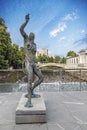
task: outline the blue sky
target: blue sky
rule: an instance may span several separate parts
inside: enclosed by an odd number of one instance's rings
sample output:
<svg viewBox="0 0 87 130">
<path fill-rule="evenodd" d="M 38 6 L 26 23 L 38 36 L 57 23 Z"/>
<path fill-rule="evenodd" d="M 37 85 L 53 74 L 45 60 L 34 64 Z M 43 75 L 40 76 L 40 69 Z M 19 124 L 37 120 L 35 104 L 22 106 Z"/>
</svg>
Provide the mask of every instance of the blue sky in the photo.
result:
<svg viewBox="0 0 87 130">
<path fill-rule="evenodd" d="M 18 44 L 19 46 L 23 46 L 23 39 L 19 31 L 20 26 L 25 20 L 25 15 L 28 13 L 30 13 L 30 20 L 28 24 L 25 29 L 26 33 L 29 34 L 30 32 L 34 32 L 35 34 L 35 42 L 37 45 L 37 49 L 46 48 L 49 50 L 49 54 L 51 55 L 55 55 L 66 56 L 66 53 L 71 50 L 75 51 L 76 52 L 80 51 L 82 49 L 86 49 L 87 47 L 87 4 L 87 0 L 13 0 L 0 0 L 0 17 L 2 17 L 5 21 L 5 23 L 8 28 L 8 32 L 10 32 L 12 42 Z"/>
</svg>

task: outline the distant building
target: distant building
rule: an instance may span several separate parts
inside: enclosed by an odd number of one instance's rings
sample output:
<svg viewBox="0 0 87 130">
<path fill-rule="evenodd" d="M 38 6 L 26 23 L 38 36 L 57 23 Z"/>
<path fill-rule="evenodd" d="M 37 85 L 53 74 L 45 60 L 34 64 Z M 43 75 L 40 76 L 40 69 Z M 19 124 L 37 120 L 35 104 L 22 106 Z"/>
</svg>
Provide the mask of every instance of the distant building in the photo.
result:
<svg viewBox="0 0 87 130">
<path fill-rule="evenodd" d="M 48 56 L 48 49 L 42 48 L 44 49 L 38 50 L 37 50 L 36 55 L 38 58 L 39 55 L 43 56 L 44 55 Z"/>
<path fill-rule="evenodd" d="M 78 51 L 78 56 L 72 57 L 70 56 L 66 58 L 66 63 L 69 68 L 70 66 L 73 67 L 87 67 L 87 49 L 82 49 L 79 53 Z"/>
<path fill-rule="evenodd" d="M 79 64 L 85 64 L 83 65 L 87 64 L 87 49 L 84 49 L 80 51 L 79 54 Z"/>
<path fill-rule="evenodd" d="M 78 56 L 73 57 L 69 56 L 68 55 L 66 62 L 68 64 L 78 64 Z"/>
<path fill-rule="evenodd" d="M 36 52 L 36 56 L 37 58 L 40 54 L 38 50 Z"/>
<path fill-rule="evenodd" d="M 48 55 L 48 49 L 41 49 L 40 54 L 43 55 L 49 56 Z"/>
</svg>

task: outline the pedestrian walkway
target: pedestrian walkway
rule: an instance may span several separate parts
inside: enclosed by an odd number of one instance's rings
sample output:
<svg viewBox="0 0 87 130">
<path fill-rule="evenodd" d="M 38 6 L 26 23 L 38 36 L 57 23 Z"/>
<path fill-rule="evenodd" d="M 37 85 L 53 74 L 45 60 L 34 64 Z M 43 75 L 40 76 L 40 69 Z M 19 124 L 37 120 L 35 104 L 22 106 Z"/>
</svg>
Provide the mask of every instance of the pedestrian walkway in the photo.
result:
<svg viewBox="0 0 87 130">
<path fill-rule="evenodd" d="M 47 123 L 41 124 L 22 124 L 16 125 L 15 122 L 15 111 L 18 103 L 22 94 L 22 92 L 4 93 L 0 93 L 0 130 L 87 130 L 87 92 L 85 91 L 79 92 L 81 91 L 75 91 L 71 92 L 44 92 L 43 95 L 45 102 L 47 110 L 46 111 L 47 119 Z"/>
</svg>

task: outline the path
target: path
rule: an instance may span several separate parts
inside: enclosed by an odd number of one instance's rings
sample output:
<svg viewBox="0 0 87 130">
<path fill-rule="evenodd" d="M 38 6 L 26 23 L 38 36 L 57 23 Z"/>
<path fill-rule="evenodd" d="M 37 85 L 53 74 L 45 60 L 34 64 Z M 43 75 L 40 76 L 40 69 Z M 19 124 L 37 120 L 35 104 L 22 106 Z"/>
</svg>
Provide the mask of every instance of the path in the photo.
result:
<svg viewBox="0 0 87 130">
<path fill-rule="evenodd" d="M 48 92 L 43 93 L 46 105 L 47 111 L 47 123 L 41 124 L 26 124 L 16 125 L 15 122 L 15 110 L 22 94 L 23 93 L 0 93 L 0 130 L 36 130 L 87 130 L 87 92 L 84 91 L 84 92 Z"/>
</svg>

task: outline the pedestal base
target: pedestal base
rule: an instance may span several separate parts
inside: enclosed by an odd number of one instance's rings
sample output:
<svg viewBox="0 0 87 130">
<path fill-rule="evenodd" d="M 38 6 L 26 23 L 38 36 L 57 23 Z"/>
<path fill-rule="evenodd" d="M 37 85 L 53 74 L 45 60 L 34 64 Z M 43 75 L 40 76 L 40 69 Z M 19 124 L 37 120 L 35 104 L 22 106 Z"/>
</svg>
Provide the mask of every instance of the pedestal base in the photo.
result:
<svg viewBox="0 0 87 130">
<path fill-rule="evenodd" d="M 37 98 L 32 98 L 32 101 L 33 107 L 31 107 L 27 108 L 29 107 L 25 107 L 25 105 L 28 99 L 25 97 L 25 94 L 23 94 L 17 107 L 16 112 L 16 121 L 17 125 L 19 123 L 42 123 L 46 122 L 46 109 L 43 97 L 42 98 L 42 94 L 41 97 Z"/>
</svg>

